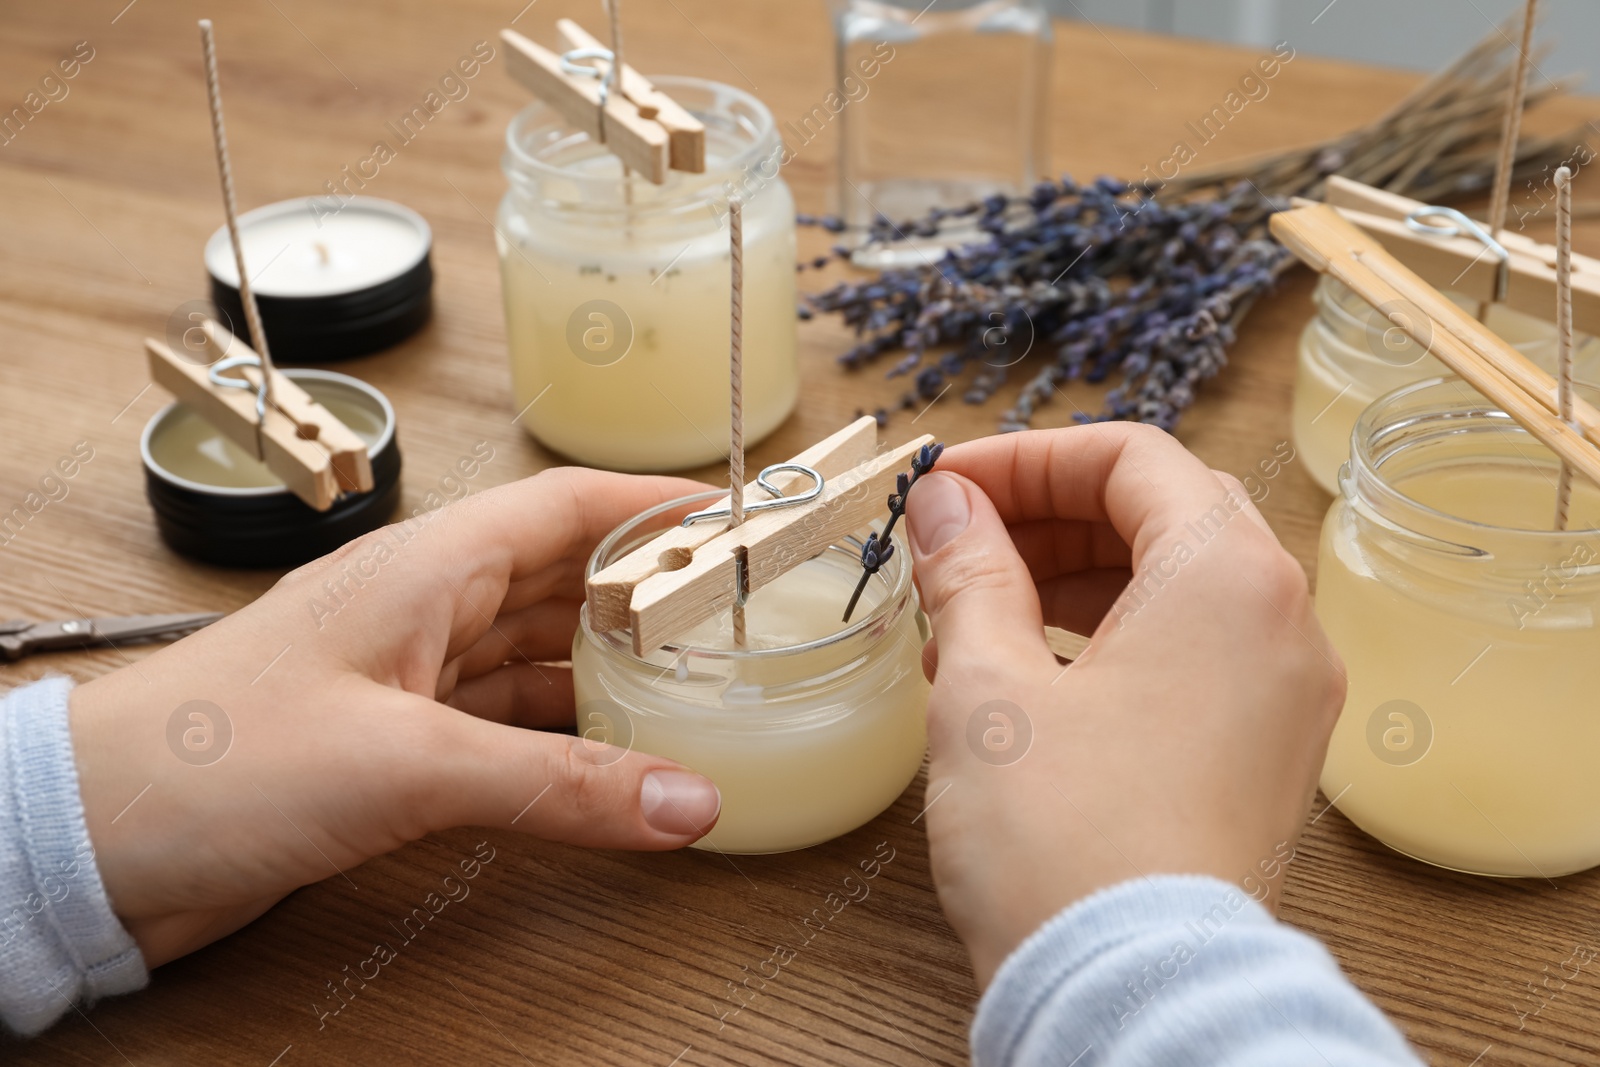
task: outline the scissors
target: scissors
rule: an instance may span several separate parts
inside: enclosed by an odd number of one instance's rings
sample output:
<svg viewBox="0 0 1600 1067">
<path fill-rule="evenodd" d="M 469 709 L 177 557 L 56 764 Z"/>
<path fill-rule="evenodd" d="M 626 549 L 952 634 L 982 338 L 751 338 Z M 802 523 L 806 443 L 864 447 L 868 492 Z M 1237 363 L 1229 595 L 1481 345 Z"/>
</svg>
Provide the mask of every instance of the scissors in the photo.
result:
<svg viewBox="0 0 1600 1067">
<path fill-rule="evenodd" d="M 76 619 L 36 623 L 23 620 L 0 622 L 0 659 L 14 661 L 36 652 L 102 647 L 180 638 L 223 618 L 223 613 L 189 613 Z"/>
</svg>

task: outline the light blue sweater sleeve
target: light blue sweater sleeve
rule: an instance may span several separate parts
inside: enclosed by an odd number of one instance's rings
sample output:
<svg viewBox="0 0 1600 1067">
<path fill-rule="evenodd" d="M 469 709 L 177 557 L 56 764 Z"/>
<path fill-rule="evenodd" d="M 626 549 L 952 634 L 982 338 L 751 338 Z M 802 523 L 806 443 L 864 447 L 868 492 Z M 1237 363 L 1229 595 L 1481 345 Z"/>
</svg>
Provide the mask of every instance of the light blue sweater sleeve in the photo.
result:
<svg viewBox="0 0 1600 1067">
<path fill-rule="evenodd" d="M 37 1034 L 79 1003 L 142 988 L 149 975 L 138 948 L 114 914 L 102 884 L 87 831 L 68 721 L 69 680 L 51 678 L 11 691 L 0 704 L 0 1022 L 21 1035 Z"/>
<path fill-rule="evenodd" d="M 1273 1067 L 1302 1063 L 1344 1067 L 1420 1067 L 1421 1062 L 1383 1014 L 1347 981 L 1328 952 L 1317 941 L 1277 921 L 1237 887 L 1205 876 L 1158 876 L 1113 886 L 1070 906 L 1039 929 L 1006 959 L 980 1003 L 971 1038 L 976 1067 L 1131 1067 L 1136 1066 Z"/>
</svg>

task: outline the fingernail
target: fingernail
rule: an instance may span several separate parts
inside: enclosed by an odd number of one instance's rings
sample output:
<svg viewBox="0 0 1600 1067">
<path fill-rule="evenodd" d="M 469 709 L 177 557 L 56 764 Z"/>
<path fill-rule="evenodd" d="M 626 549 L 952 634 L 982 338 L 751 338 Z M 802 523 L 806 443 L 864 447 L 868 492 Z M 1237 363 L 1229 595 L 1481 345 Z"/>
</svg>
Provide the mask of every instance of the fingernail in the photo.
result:
<svg viewBox="0 0 1600 1067">
<path fill-rule="evenodd" d="M 693 772 L 678 770 L 651 771 L 643 780 L 640 800 L 642 813 L 647 823 L 658 832 L 676 835 L 703 833 L 714 821 L 720 809 L 720 792 L 711 781 Z"/>
<path fill-rule="evenodd" d="M 908 495 L 906 516 L 914 548 L 919 556 L 931 555 L 961 533 L 969 524 L 970 508 L 965 489 L 953 478 L 934 472 L 918 480 L 914 488 Z"/>
</svg>

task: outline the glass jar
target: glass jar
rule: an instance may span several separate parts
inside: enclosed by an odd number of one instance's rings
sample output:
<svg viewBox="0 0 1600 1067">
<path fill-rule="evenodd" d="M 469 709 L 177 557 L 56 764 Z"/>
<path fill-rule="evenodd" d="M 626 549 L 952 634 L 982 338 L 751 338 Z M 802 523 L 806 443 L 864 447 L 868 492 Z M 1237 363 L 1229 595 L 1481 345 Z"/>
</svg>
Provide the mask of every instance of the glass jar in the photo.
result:
<svg viewBox="0 0 1600 1067">
<path fill-rule="evenodd" d="M 1319 310 L 1301 333 L 1293 397 L 1292 430 L 1295 447 L 1313 480 L 1332 495 L 1339 492 L 1339 469 L 1348 457 L 1350 434 L 1363 410 L 1378 396 L 1412 382 L 1449 373 L 1446 368 L 1359 296 L 1329 275 L 1321 278 L 1312 297 Z M 1491 305 L 1485 324 L 1531 360 L 1553 373 L 1555 367 L 1555 333 L 1553 324 L 1499 305 Z M 1586 336 L 1575 336 L 1574 358 L 1577 377 L 1600 381 L 1600 343 Z M 1475 306 L 1464 298 L 1452 297 L 1459 305 L 1475 312 Z"/>
<path fill-rule="evenodd" d="M 954 208 L 993 195 L 1025 192 L 1050 172 L 1048 113 L 1053 34 L 1048 12 L 1041 0 L 943 0 L 935 6 L 923 0 L 832 0 L 836 53 L 836 93 L 790 128 L 799 140 L 795 152 L 820 133 L 831 113 L 841 117 L 839 211 L 854 233 L 864 231 L 880 213 L 897 223 L 923 216 L 935 207 Z M 860 247 L 853 258 L 858 265 L 875 268 L 923 263 L 945 246 L 982 237 L 975 227 L 960 227 L 953 219 L 941 235 Z M 982 77 L 951 78 L 952 68 L 982 70 Z"/>
<path fill-rule="evenodd" d="M 921 669 L 921 650 L 928 635 L 911 579 L 907 550 L 896 536 L 897 550 L 870 582 L 851 624 L 838 621 L 861 571 L 859 541 L 843 541 L 752 593 L 747 606 L 748 645 L 734 650 L 728 614 L 697 627 L 674 643 L 637 658 L 625 631 L 594 634 L 583 610 L 572 656 L 578 728 L 585 738 L 668 757 L 709 777 L 722 791 L 719 823 L 698 846 L 730 853 L 772 853 L 804 848 L 849 832 L 873 819 L 896 800 L 915 777 L 923 760 L 928 686 Z M 598 546 L 588 565 L 590 576 L 698 508 L 727 496 L 715 490 L 648 510 L 617 529 Z"/>
<path fill-rule="evenodd" d="M 1326 516 L 1319 553 L 1315 609 L 1347 668 L 1348 696 L 1328 750 L 1320 788 L 1359 827 L 1402 853 L 1444 867 L 1484 875 L 1554 877 L 1600 864 L 1600 779 L 1593 767 L 1600 745 L 1600 528 L 1600 491 L 1579 476 L 1575 481 L 1569 532 L 1553 531 L 1558 460 L 1542 444 L 1457 378 L 1419 382 L 1381 397 L 1359 418 L 1340 480 L 1342 494 Z M 1578 391 L 1591 402 L 1600 401 L 1600 390 L 1585 385 Z"/>
<path fill-rule="evenodd" d="M 726 457 L 729 428 L 730 251 L 726 220 L 730 193 L 743 197 L 744 270 L 743 327 L 745 433 L 749 445 L 773 431 L 792 411 L 798 396 L 795 206 L 778 171 L 782 147 L 771 114 L 758 99 L 731 87 L 697 79 L 660 76 L 654 82 L 706 124 L 706 173 L 671 172 L 662 186 L 623 173 L 619 160 L 540 101 L 528 106 L 509 124 L 503 167 L 509 183 L 496 223 L 515 404 L 524 427 L 547 448 L 585 464 L 629 471 L 673 470 L 701 465 Z"/>
</svg>

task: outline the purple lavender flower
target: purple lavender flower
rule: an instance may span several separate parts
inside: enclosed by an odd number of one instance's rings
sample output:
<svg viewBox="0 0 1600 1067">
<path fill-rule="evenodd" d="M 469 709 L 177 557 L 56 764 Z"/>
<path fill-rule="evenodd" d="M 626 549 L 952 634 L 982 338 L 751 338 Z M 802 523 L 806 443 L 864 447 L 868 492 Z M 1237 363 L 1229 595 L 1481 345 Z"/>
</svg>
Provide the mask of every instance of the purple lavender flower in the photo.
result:
<svg viewBox="0 0 1600 1067">
<path fill-rule="evenodd" d="M 862 549 L 861 559 L 863 572 L 844 612 L 843 621 L 848 623 L 870 579 L 893 555 L 894 548 L 890 537 L 898 520 L 904 513 L 909 492 L 919 478 L 931 471 L 946 447 L 941 443 L 923 445 L 912 460 L 912 470 L 908 473 L 899 473 L 896 482 L 896 492 L 887 498 L 889 517 L 882 532 L 870 534 Z"/>
<path fill-rule="evenodd" d="M 904 351 L 887 373 L 913 375 L 914 387 L 900 403 L 911 410 L 933 401 L 958 377 L 967 376 L 960 394 L 967 403 L 986 403 L 1005 382 L 1007 368 L 994 366 L 992 342 L 1030 334 L 1039 340 L 1017 373 L 1031 373 L 1013 405 L 999 416 L 1002 430 L 1024 429 L 1067 381 L 1121 379 L 1099 413 L 1078 420 L 1136 419 L 1171 428 L 1196 396 L 1199 384 L 1221 371 L 1241 318 L 1294 259 L 1265 235 L 1264 221 L 1279 205 L 1265 200 L 1246 182 L 1201 198 L 1159 204 L 1142 187 L 1104 176 L 1082 187 L 1067 176 L 1014 197 L 992 196 L 980 202 L 933 210 L 920 219 L 895 222 L 879 216 L 857 236 L 882 244 L 959 229 L 968 239 L 932 262 L 884 271 L 874 278 L 844 282 L 804 298 L 811 311 L 835 314 L 858 334 L 856 343 L 838 358 L 847 369 L 858 369 L 890 352 Z M 830 217 L 816 223 L 836 234 L 846 227 Z M 848 260 L 852 249 L 837 244 L 830 259 Z"/>
</svg>

